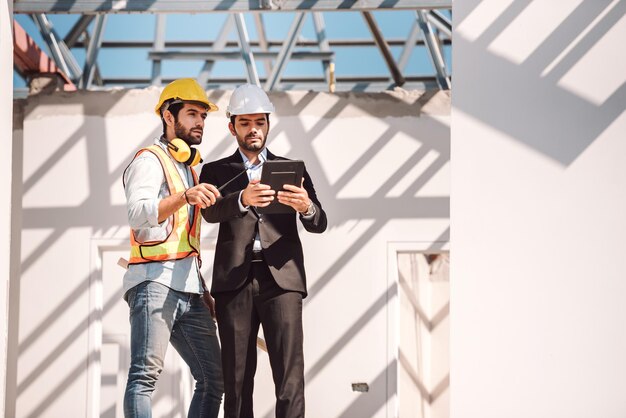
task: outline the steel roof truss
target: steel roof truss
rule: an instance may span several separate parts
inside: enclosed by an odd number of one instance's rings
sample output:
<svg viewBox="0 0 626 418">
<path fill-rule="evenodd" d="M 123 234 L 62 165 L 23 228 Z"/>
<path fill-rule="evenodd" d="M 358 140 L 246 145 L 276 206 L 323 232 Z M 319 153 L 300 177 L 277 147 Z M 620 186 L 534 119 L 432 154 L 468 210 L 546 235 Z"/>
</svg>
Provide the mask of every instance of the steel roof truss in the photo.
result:
<svg viewBox="0 0 626 418">
<path fill-rule="evenodd" d="M 431 60 L 436 71 L 438 84 L 442 90 L 450 90 L 450 81 L 446 73 L 445 65 L 438 40 L 427 18 L 427 12 L 418 9 L 417 14 L 417 20 L 423 34 L 427 49 L 428 49 Z"/>
</svg>

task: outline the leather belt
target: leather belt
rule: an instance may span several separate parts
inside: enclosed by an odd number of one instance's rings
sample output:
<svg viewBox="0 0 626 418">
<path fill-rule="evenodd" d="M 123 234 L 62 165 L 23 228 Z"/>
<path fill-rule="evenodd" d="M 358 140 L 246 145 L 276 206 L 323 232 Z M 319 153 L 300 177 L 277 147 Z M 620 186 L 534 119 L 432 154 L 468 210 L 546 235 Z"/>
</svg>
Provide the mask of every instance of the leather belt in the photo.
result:
<svg viewBox="0 0 626 418">
<path fill-rule="evenodd" d="M 251 261 L 254 262 L 260 262 L 264 261 L 263 253 L 260 251 L 253 251 L 252 253 L 252 257 Z"/>
</svg>

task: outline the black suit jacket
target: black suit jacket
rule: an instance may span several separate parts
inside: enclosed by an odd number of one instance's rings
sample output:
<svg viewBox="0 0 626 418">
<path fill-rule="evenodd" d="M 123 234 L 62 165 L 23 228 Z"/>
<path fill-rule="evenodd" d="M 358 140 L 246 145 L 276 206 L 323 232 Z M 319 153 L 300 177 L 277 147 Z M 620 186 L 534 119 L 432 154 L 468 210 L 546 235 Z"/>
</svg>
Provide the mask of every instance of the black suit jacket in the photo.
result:
<svg viewBox="0 0 626 418">
<path fill-rule="evenodd" d="M 261 241 L 263 256 L 277 284 L 283 289 L 301 292 L 305 297 L 307 290 L 302 247 L 297 228 L 298 217 L 306 230 L 315 233 L 322 233 L 327 228 L 327 218 L 317 197 L 311 178 L 305 168 L 304 173 L 304 186 L 310 199 L 316 207 L 316 213 L 312 219 L 307 220 L 296 214 L 257 214 L 253 209 L 241 214 L 238 203 L 239 194 L 248 184 L 247 174 L 242 174 L 221 191 L 222 197 L 213 205 L 202 210 L 203 218 L 210 223 L 220 223 L 215 255 L 211 291 L 215 293 L 236 290 L 246 282 L 250 268 L 253 242 L 257 225 Z M 200 182 L 212 184 L 219 187 L 244 171 L 245 167 L 240 153 L 237 149 L 233 155 L 204 165 L 200 177 Z M 267 160 L 286 159 L 273 155 L 268 149 Z"/>
</svg>

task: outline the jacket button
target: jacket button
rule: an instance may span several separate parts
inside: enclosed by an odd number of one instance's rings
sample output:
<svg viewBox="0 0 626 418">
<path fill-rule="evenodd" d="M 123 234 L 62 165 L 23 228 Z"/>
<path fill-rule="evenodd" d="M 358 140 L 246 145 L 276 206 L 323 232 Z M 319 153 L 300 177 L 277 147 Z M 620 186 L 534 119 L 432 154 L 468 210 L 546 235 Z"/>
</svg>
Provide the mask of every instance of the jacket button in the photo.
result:
<svg viewBox="0 0 626 418">
<path fill-rule="evenodd" d="M 264 222 L 263 218 L 260 218 L 258 222 L 260 223 L 264 223 Z"/>
</svg>

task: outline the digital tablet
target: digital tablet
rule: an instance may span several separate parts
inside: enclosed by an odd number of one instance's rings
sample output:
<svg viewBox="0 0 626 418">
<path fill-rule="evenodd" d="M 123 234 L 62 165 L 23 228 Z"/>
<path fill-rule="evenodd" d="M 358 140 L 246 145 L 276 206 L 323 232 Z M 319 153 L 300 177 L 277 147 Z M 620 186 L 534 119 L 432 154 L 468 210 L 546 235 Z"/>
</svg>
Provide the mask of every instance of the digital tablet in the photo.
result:
<svg viewBox="0 0 626 418">
<path fill-rule="evenodd" d="M 289 184 L 301 187 L 304 169 L 304 162 L 300 160 L 268 160 L 263 164 L 261 180 L 261 183 L 270 185 L 273 190 L 277 192 L 283 190 L 283 184 Z M 289 206 L 279 203 L 276 195 L 271 204 L 265 207 L 257 207 L 256 211 L 263 214 L 294 213 L 294 209 Z"/>
</svg>

